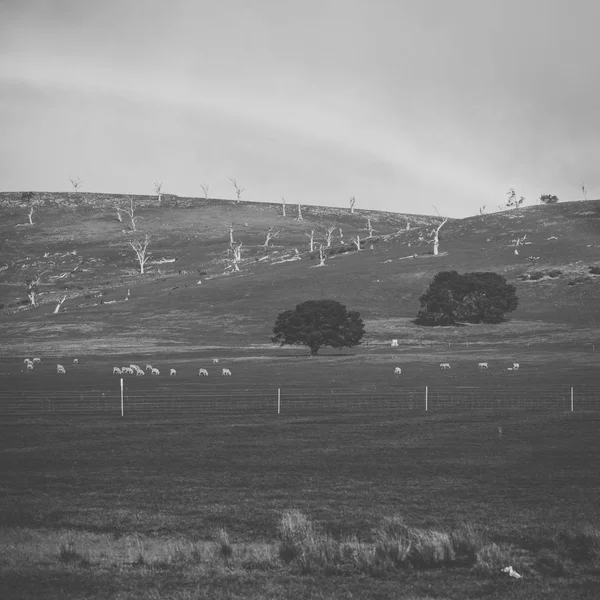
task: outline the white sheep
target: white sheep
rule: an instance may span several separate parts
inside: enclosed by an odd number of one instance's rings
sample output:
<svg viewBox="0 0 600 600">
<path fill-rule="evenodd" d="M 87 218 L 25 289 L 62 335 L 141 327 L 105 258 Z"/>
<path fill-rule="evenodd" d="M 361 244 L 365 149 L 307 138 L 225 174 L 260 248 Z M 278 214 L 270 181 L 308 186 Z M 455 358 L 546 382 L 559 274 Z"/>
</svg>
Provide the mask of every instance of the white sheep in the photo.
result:
<svg viewBox="0 0 600 600">
<path fill-rule="evenodd" d="M 513 364 L 513 370 L 519 370 L 520 366 L 519 363 L 515 362 Z"/>
<path fill-rule="evenodd" d="M 232 374 L 230 370 L 226 368 L 223 368 L 222 371 L 222 376 L 231 376 Z"/>
<path fill-rule="evenodd" d="M 208 376 L 208 371 L 205 369 L 200 367 L 198 375 L 201 376 Z"/>
<path fill-rule="evenodd" d="M 175 376 L 176 374 L 176 369 L 172 368 L 171 367 L 169 374 L 171 376 Z"/>
<path fill-rule="evenodd" d="M 114 366 L 113 369 L 113 374 L 117 374 L 121 375 L 121 369 L 118 367 Z"/>
<path fill-rule="evenodd" d="M 32 362 L 36 364 L 42 363 L 41 362 L 41 358 L 37 357 L 35 357 Z"/>
<path fill-rule="evenodd" d="M 151 375 L 160 375 L 160 372 L 158 368 L 153 368 L 151 372 Z"/>
<path fill-rule="evenodd" d="M 394 370 L 394 375 L 398 376 L 402 374 L 402 371 L 400 367 L 396 367 Z"/>
<path fill-rule="evenodd" d="M 449 363 L 440 363 L 440 368 L 443 370 L 447 370 L 451 369 L 451 367 Z"/>
<path fill-rule="evenodd" d="M 219 363 L 219 359 L 217 358 L 213 358 L 212 362 L 215 364 L 218 364 Z"/>
<path fill-rule="evenodd" d="M 134 371 L 130 367 L 126 367 L 126 366 L 121 369 L 122 374 L 128 374 L 133 375 Z"/>
<path fill-rule="evenodd" d="M 59 364 L 57 364 L 57 374 L 65 374 L 66 372 L 66 371 L 63 365 Z"/>
<path fill-rule="evenodd" d="M 28 362 L 26 366 L 27 370 L 33 370 L 34 368 L 34 364 L 32 362 Z"/>
<path fill-rule="evenodd" d="M 478 368 L 481 370 L 488 369 L 488 363 L 486 362 L 481 362 L 479 363 L 478 364 Z"/>
<path fill-rule="evenodd" d="M 151 364 L 146 364 L 145 369 L 147 371 L 151 371 L 153 367 L 152 366 Z"/>
<path fill-rule="evenodd" d="M 78 358 L 74 358 L 73 360 L 73 364 L 78 364 L 79 360 L 78 362 Z"/>
</svg>

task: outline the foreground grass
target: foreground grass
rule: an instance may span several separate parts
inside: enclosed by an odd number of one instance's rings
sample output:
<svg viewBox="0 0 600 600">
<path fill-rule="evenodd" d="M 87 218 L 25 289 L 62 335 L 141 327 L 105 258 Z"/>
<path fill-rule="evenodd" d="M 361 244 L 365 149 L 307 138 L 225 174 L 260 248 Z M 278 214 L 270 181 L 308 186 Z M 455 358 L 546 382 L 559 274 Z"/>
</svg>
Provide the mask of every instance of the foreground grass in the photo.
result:
<svg viewBox="0 0 600 600">
<path fill-rule="evenodd" d="M 364 542 L 355 537 L 339 539 L 319 529 L 306 515 L 296 510 L 287 510 L 280 517 L 278 538 L 268 543 L 232 543 L 224 528 L 215 532 L 211 541 L 201 541 L 180 537 L 149 537 L 136 534 L 121 537 L 77 531 L 32 530 L 15 528 L 3 529 L 0 544 L 0 593 L 2 598 L 148 598 L 173 599 L 208 598 L 408 598 L 425 600 L 429 598 L 593 598 L 594 591 L 600 589 L 600 529 L 590 527 L 556 533 L 553 539 L 539 541 L 541 549 L 534 551 L 502 543 L 491 542 L 470 523 L 450 531 L 413 527 L 397 516 L 384 518 Z M 501 570 L 510 564 L 522 578 L 511 578 Z"/>
</svg>

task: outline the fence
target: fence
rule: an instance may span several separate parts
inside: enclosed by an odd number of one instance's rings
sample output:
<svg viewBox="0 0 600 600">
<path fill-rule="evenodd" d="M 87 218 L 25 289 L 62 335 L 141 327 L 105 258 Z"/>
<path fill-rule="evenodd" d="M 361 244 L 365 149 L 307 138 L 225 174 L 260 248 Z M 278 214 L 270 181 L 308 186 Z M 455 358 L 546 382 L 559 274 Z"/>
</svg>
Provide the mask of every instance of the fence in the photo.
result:
<svg viewBox="0 0 600 600">
<path fill-rule="evenodd" d="M 172 388 L 151 388 L 137 384 L 136 380 L 127 380 L 122 389 L 117 379 L 101 387 L 75 385 L 54 390 L 31 386 L 20 386 L 18 390 L 0 390 L 0 415 L 1 419 L 66 415 L 126 417 L 147 416 L 189 416 L 195 418 L 222 418 L 230 420 L 238 419 L 330 415 L 382 416 L 409 411 L 433 414 L 450 411 L 476 411 L 536 410 L 570 412 L 600 411 L 600 392 L 591 387 L 552 386 L 545 389 L 535 386 L 528 388 L 502 387 L 487 388 L 479 387 L 426 386 L 394 388 L 367 386 L 361 388 L 322 388 L 230 387 L 203 385 L 200 389 L 185 385 Z"/>
</svg>

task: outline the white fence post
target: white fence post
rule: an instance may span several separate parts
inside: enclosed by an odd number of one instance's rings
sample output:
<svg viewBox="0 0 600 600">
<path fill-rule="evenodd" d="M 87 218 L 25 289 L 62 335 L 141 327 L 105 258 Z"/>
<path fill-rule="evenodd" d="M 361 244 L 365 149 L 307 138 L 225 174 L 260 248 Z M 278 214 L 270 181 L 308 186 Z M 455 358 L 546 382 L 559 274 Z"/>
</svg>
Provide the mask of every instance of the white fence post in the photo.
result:
<svg viewBox="0 0 600 600">
<path fill-rule="evenodd" d="M 123 378 L 121 378 L 120 381 L 121 401 L 121 415 L 123 418 L 124 414 L 124 409 L 123 390 Z"/>
<path fill-rule="evenodd" d="M 281 395 L 281 391 L 279 387 L 278 390 L 278 399 L 277 412 L 278 416 L 280 413 L 280 407 Z"/>
<path fill-rule="evenodd" d="M 425 389 L 425 410 L 427 413 L 428 409 L 428 386 L 426 386 Z"/>
<path fill-rule="evenodd" d="M 571 412 L 573 412 L 574 408 L 574 391 L 572 386 L 571 388 Z"/>
</svg>

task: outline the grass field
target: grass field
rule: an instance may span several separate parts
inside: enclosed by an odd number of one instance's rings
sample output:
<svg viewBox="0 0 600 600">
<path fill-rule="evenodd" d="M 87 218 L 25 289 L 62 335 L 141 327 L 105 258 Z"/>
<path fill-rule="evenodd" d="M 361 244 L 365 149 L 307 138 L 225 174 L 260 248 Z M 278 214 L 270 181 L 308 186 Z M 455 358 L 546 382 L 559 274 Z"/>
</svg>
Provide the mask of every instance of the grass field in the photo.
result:
<svg viewBox="0 0 600 600">
<path fill-rule="evenodd" d="M 479 372 L 470 352 L 454 359 L 451 372 L 440 372 L 436 357 L 424 352 L 402 360 L 403 376 L 392 376 L 397 359 L 388 351 L 375 348 L 353 355 L 310 358 L 294 354 L 219 353 L 219 365 L 211 365 L 214 349 L 201 356 L 81 357 L 77 366 L 61 357 L 68 374 L 56 376 L 55 362 L 45 357 L 33 373 L 24 373 L 17 359 L 2 359 L 3 405 L 20 396 L 0 424 L 1 521 L 2 525 L 0 598 L 383 598 L 597 598 L 600 587 L 598 492 L 600 485 L 600 410 L 569 410 L 567 378 L 586 385 L 590 406 L 596 407 L 594 359 L 540 364 L 538 354 L 523 358 L 519 372 L 508 372 L 503 361 L 490 362 L 490 372 Z M 400 516 L 415 531 L 458 532 L 470 525 L 484 541 L 470 561 L 463 557 L 427 566 L 380 562 L 383 519 Z M 298 510 L 314 524 L 319 559 L 282 560 L 281 519 L 287 510 Z M 120 418 L 119 377 L 111 375 L 112 365 L 134 362 L 177 367 L 177 377 L 125 377 L 127 414 Z M 197 377 L 197 367 L 231 368 L 233 377 Z M 508 559 L 524 577 L 514 581 L 498 572 Z M 429 413 L 424 411 L 424 385 L 431 386 Z M 283 387 L 281 415 L 277 416 L 276 387 Z M 96 400 L 105 392 L 105 405 Z"/>
</svg>

